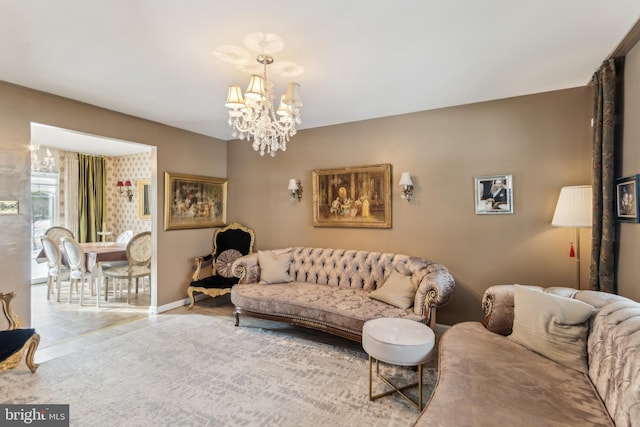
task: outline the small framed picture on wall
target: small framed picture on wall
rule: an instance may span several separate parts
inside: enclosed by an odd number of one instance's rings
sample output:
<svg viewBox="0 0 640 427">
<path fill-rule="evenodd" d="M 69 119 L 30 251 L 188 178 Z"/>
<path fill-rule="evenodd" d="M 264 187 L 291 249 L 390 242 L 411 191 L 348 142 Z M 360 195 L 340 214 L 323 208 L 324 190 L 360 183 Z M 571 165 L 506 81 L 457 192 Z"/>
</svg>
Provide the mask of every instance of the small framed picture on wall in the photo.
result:
<svg viewBox="0 0 640 427">
<path fill-rule="evenodd" d="M 490 214 L 513 214 L 512 175 L 495 175 L 494 176 L 474 177 L 475 209 L 475 213 L 479 215 Z"/>
<path fill-rule="evenodd" d="M 640 175 L 635 175 L 635 176 L 620 178 L 616 180 L 616 217 L 617 221 L 639 223 L 639 210 L 638 201 L 639 191 Z"/>
</svg>

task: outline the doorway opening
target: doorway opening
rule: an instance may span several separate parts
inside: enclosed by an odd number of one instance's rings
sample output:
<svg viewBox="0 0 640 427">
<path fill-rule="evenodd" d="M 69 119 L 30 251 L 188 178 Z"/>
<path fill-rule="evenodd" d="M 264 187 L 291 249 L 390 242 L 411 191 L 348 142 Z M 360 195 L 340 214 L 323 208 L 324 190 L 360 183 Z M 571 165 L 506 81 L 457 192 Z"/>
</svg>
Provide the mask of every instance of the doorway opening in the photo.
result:
<svg viewBox="0 0 640 427">
<path fill-rule="evenodd" d="M 100 296 L 94 295 L 87 298 L 89 292 L 85 291 L 84 305 L 80 307 L 78 293 L 74 291 L 72 300 L 68 303 L 69 283 L 62 287 L 61 301 L 57 303 L 55 295 L 48 299 L 46 281 L 48 273 L 47 263 L 43 262 L 40 238 L 51 226 L 62 226 L 73 231 L 77 238 L 78 220 L 73 218 L 78 189 L 73 193 L 69 175 L 71 169 L 69 161 L 80 154 L 86 154 L 104 157 L 106 165 L 106 219 L 100 231 L 108 231 L 109 240 L 114 240 L 122 231 L 131 230 L 136 234 L 146 231 L 155 232 L 156 152 L 154 147 L 129 141 L 117 140 L 36 123 L 31 123 L 32 148 L 31 195 L 32 207 L 32 218 L 30 244 L 32 253 L 31 274 L 31 323 L 41 334 L 40 352 L 59 354 L 61 347 L 72 345 L 70 341 L 120 324 L 147 317 L 156 301 L 155 271 L 151 273 L 152 281 L 148 279 L 141 283 L 136 294 L 133 284 L 129 305 L 126 300 L 126 282 L 121 289 L 110 282 L 106 300 L 104 286 Z M 133 191 L 138 181 L 149 182 L 145 189 L 150 199 L 149 210 L 143 217 L 138 215 L 137 192 L 131 197 L 123 197 L 120 193 L 117 183 L 124 180 L 131 181 Z M 101 298 L 97 309 L 97 298 Z M 152 253 L 158 252 L 152 247 Z"/>
</svg>

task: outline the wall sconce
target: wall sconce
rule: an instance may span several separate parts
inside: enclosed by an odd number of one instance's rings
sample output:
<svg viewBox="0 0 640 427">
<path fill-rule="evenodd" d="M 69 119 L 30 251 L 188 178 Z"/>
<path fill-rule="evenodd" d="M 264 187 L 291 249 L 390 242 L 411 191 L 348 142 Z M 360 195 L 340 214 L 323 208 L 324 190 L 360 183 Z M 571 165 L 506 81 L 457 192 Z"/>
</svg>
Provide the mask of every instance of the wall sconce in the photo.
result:
<svg viewBox="0 0 640 427">
<path fill-rule="evenodd" d="M 297 200 L 299 203 L 301 199 L 303 191 L 302 186 L 300 180 L 292 179 L 289 180 L 288 189 L 290 193 L 291 199 L 292 200 Z"/>
<path fill-rule="evenodd" d="M 402 172 L 399 184 L 402 188 L 401 198 L 410 201 L 412 197 L 413 193 L 413 184 L 409 172 Z"/>
<path fill-rule="evenodd" d="M 116 184 L 119 192 L 123 197 L 128 198 L 128 201 L 132 202 L 133 193 L 131 189 L 132 184 L 130 180 L 123 181 L 119 180 L 118 179 L 117 184 Z"/>
</svg>

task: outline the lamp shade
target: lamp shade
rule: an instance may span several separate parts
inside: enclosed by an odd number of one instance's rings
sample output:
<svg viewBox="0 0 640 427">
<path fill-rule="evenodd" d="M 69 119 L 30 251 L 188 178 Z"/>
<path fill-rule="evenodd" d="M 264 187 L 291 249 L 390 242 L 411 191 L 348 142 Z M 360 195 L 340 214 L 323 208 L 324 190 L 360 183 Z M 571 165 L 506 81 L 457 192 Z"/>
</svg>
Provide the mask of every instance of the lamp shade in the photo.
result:
<svg viewBox="0 0 640 427">
<path fill-rule="evenodd" d="M 300 95 L 300 84 L 293 82 L 288 83 L 288 88 L 286 93 L 282 101 L 287 105 L 295 107 L 299 107 L 303 106 L 303 104 Z"/>
<path fill-rule="evenodd" d="M 246 92 L 245 93 L 244 97 L 258 101 L 262 101 L 266 99 L 266 95 L 264 81 L 263 77 L 256 75 L 252 75 Z"/>
<path fill-rule="evenodd" d="M 579 186 L 568 186 L 562 187 L 552 221 L 552 226 L 562 227 L 583 228 L 592 227 L 592 188 L 589 184 Z"/>
<path fill-rule="evenodd" d="M 285 101 L 285 95 L 282 95 L 280 101 L 279 106 L 276 112 L 279 116 L 281 116 L 285 117 L 289 115 L 291 107 L 286 104 Z"/>
<path fill-rule="evenodd" d="M 228 92 L 228 96 L 225 105 L 226 107 L 236 109 L 245 107 L 245 104 L 241 89 L 238 85 L 229 86 Z"/>
<path fill-rule="evenodd" d="M 290 179 L 289 182 L 288 186 L 288 190 L 296 190 L 299 188 L 297 183 L 296 179 Z"/>
<path fill-rule="evenodd" d="M 399 185 L 404 186 L 412 186 L 413 184 L 409 172 L 402 172 L 400 180 Z"/>
<path fill-rule="evenodd" d="M 123 181 L 119 180 L 118 179 L 116 186 L 118 187 L 122 187 L 124 185 Z"/>
</svg>

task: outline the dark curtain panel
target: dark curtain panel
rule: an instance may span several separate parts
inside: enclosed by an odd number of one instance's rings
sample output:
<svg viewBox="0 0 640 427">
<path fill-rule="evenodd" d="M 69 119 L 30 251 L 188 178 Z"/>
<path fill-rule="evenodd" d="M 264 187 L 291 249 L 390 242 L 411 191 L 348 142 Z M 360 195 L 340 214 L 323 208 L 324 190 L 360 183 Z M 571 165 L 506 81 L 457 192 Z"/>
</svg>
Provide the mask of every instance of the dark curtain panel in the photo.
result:
<svg viewBox="0 0 640 427">
<path fill-rule="evenodd" d="M 99 241 L 97 233 L 103 229 L 106 218 L 106 194 L 105 190 L 106 180 L 106 168 L 104 158 L 89 155 L 79 154 L 79 184 L 78 197 L 79 225 L 78 238 L 79 242 L 95 242 Z"/>
<path fill-rule="evenodd" d="M 615 240 L 615 162 L 614 153 L 615 149 L 616 115 L 616 59 L 607 59 L 591 79 L 595 90 L 594 96 L 593 135 L 593 212 L 592 247 L 590 269 L 590 289 L 605 292 L 616 293 L 614 244 Z"/>
</svg>

